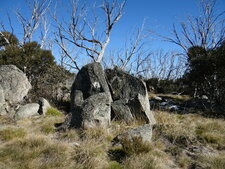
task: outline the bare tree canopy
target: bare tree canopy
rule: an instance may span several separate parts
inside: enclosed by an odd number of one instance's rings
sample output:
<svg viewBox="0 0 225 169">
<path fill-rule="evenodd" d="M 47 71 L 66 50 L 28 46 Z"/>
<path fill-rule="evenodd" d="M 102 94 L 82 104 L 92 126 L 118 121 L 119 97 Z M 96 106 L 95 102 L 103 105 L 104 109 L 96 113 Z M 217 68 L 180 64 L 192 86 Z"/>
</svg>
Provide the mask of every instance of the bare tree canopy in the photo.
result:
<svg viewBox="0 0 225 169">
<path fill-rule="evenodd" d="M 43 22 L 45 33 L 42 32 L 42 42 L 41 46 L 43 46 L 46 38 L 47 30 L 46 22 L 45 18 L 43 18 L 46 13 L 48 10 L 52 2 L 51 0 L 26 0 L 29 7 L 31 11 L 31 16 L 28 18 L 27 18 L 18 10 L 17 9 L 16 13 L 18 20 L 22 26 L 23 30 L 23 39 L 22 44 L 26 43 L 24 42 L 29 42 L 32 40 L 33 34 L 35 31 L 39 26 L 42 21 L 45 21 Z"/>
<path fill-rule="evenodd" d="M 171 36 L 166 36 L 150 31 L 152 33 L 158 36 L 162 40 L 170 42 L 175 44 L 179 46 L 187 53 L 188 49 L 193 46 L 200 46 L 206 49 L 210 49 L 209 48 L 213 49 L 219 46 L 225 39 L 225 11 L 220 12 L 216 11 L 215 4 L 216 6 L 216 0 L 200 0 L 200 12 L 198 16 L 196 17 L 189 16 L 187 17 L 187 21 L 181 22 L 179 25 L 179 30 L 174 23 Z"/>
<path fill-rule="evenodd" d="M 71 7 L 72 9 L 69 23 L 64 22 L 60 22 L 56 15 L 54 18 L 57 23 L 57 32 L 55 32 L 55 40 L 58 45 L 62 51 L 62 59 L 61 63 L 79 70 L 79 67 L 77 61 L 77 55 L 72 54 L 74 50 L 82 52 L 82 54 L 90 57 L 93 61 L 97 62 L 101 62 L 103 58 L 106 48 L 110 40 L 111 31 L 114 26 L 123 15 L 123 11 L 126 1 L 125 0 L 120 3 L 115 0 L 111 2 L 104 0 L 102 4 L 99 6 L 94 5 L 89 9 L 86 4 L 78 1 L 72 1 Z M 99 8 L 104 12 L 104 18 L 97 15 Z M 104 28 L 98 28 L 104 22 Z M 75 46 L 70 51 L 69 45 Z"/>
</svg>

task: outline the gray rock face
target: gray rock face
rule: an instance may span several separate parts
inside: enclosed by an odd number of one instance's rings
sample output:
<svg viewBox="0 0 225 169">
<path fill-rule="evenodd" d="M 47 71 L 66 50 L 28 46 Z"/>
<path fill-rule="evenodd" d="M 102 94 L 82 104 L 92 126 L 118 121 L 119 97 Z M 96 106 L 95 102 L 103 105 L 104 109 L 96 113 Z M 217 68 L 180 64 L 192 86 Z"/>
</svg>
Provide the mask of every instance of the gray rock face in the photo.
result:
<svg viewBox="0 0 225 169">
<path fill-rule="evenodd" d="M 29 103 L 31 104 L 27 104 L 25 105 L 20 107 L 16 113 L 15 115 L 15 119 L 20 120 L 18 119 L 23 119 L 29 117 L 39 115 L 39 113 L 38 113 L 40 105 L 36 103 Z"/>
<path fill-rule="evenodd" d="M 5 107 L 6 109 L 5 104 L 4 92 L 0 84 L 0 115 L 5 115 L 6 113 Z"/>
<path fill-rule="evenodd" d="M 134 118 L 131 112 L 126 100 L 116 100 L 118 101 L 114 101 L 111 106 L 112 107 L 112 111 L 114 114 L 114 118 L 117 120 L 122 120 L 129 124 L 130 123 L 132 122 Z"/>
<path fill-rule="evenodd" d="M 19 69 L 16 66 L 12 65 L 3 65 L 1 66 L 0 67 L 0 85 L 2 88 L 4 95 L 5 104 L 4 108 L 2 105 L 1 109 L 3 109 L 7 111 L 7 112 L 10 111 L 9 108 L 15 106 L 21 102 L 22 102 L 24 98 L 27 94 L 30 89 L 31 89 L 31 85 L 28 80 L 25 74 Z M 3 99 L 3 96 L 1 96 L 1 99 Z"/>
<path fill-rule="evenodd" d="M 38 102 L 40 106 L 39 113 L 40 114 L 41 114 L 45 115 L 49 107 L 50 109 L 51 106 L 47 100 L 41 97 L 41 99 L 40 97 Z"/>
<path fill-rule="evenodd" d="M 116 144 L 126 144 L 127 141 L 132 142 L 136 139 L 138 138 L 141 141 L 146 143 L 150 143 L 151 142 L 152 134 L 152 125 L 148 124 L 144 124 L 146 125 L 139 126 L 135 128 L 130 129 L 118 135 L 114 138 L 112 142 L 113 142 L 114 146 Z"/>
<path fill-rule="evenodd" d="M 92 63 L 85 66 L 81 69 L 77 75 L 72 87 L 71 92 L 71 108 L 72 116 L 70 124 L 72 128 L 73 127 L 80 128 L 80 127 L 87 128 L 93 127 L 97 125 L 107 126 L 110 122 L 111 118 L 111 108 L 110 108 L 112 100 L 108 85 L 106 81 L 103 69 L 100 63 Z"/>
<path fill-rule="evenodd" d="M 123 118 L 127 122 L 131 121 L 133 119 L 141 119 L 152 125 L 156 123 L 155 119 L 152 112 L 150 110 L 150 106 L 148 96 L 147 89 L 144 82 L 137 78 L 123 71 L 116 68 L 114 69 L 107 69 L 106 72 L 106 76 L 111 90 L 112 96 L 114 102 L 112 108 L 114 111 L 115 116 L 119 116 Z M 121 116 L 121 113 L 125 113 L 125 114 Z M 119 105 L 119 103 L 123 103 Z M 130 114 L 129 112 L 131 112 L 131 116 Z M 115 102 L 116 106 L 114 104 Z"/>
</svg>

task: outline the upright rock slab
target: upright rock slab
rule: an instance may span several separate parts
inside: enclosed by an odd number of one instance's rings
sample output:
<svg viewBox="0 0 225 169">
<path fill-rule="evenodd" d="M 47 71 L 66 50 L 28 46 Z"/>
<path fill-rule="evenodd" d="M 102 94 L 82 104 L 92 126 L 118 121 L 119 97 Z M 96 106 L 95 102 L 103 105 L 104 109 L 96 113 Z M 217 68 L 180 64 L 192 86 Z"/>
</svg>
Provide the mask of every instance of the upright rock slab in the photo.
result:
<svg viewBox="0 0 225 169">
<path fill-rule="evenodd" d="M 3 108 L 3 104 L 0 104 L 1 105 L 0 109 L 4 110 L 7 112 L 11 111 L 11 108 L 15 107 L 18 104 L 22 102 L 24 98 L 27 94 L 30 89 L 31 89 L 31 85 L 28 80 L 25 74 L 19 69 L 16 66 L 12 65 L 4 65 L 0 66 L 0 85 L 1 87 L 0 91 L 1 99 L 4 97 L 4 107 Z M 5 96 L 2 96 L 3 94 L 1 93 L 4 93 L 4 95 Z"/>
<path fill-rule="evenodd" d="M 38 104 L 40 105 L 39 114 L 44 115 L 45 115 L 48 110 L 48 108 L 52 108 L 51 107 L 50 103 L 44 98 L 42 96 L 40 99 L 39 97 Z"/>
<path fill-rule="evenodd" d="M 110 122 L 111 118 L 111 105 L 112 99 L 102 66 L 98 63 L 91 63 L 84 66 L 78 73 L 72 87 L 71 92 L 71 109 L 72 115 L 70 123 L 70 127 L 81 128 L 79 127 L 86 128 L 91 128 L 97 125 L 108 126 Z"/>
<path fill-rule="evenodd" d="M 106 71 L 106 75 L 111 91 L 113 100 L 112 109 L 115 117 L 125 121 L 128 123 L 131 121 L 135 119 L 139 119 L 143 120 L 152 125 L 156 123 L 155 119 L 152 112 L 150 111 L 150 107 L 147 90 L 145 83 L 141 80 L 117 68 L 113 68 L 115 69 L 107 69 Z"/>
</svg>

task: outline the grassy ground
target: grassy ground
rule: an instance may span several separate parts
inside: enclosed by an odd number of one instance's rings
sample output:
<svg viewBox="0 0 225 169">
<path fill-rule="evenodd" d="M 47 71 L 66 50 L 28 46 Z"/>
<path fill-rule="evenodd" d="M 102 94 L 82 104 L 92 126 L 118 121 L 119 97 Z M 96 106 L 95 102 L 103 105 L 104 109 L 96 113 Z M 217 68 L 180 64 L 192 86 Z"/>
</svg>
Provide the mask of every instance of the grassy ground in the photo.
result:
<svg viewBox="0 0 225 169">
<path fill-rule="evenodd" d="M 143 145 L 144 150 L 130 148 L 128 147 L 124 148 L 120 146 L 112 147 L 111 142 L 112 138 L 126 129 L 139 124 L 135 123 L 130 126 L 117 122 L 112 122 L 109 129 L 97 128 L 83 131 L 79 130 L 70 130 L 61 132 L 55 131 L 54 124 L 64 121 L 65 116 L 52 108 L 45 117 L 36 117 L 15 122 L 5 117 L 0 117 L 0 169 L 80 169 L 144 169 L 165 169 L 188 168 L 192 169 L 196 168 L 211 169 L 225 169 L 225 120 L 219 119 L 206 118 L 196 114 L 188 114 L 184 115 L 176 114 L 160 111 L 155 111 L 155 116 L 158 123 L 154 126 L 152 143 L 149 145 Z M 143 143 L 136 143 L 139 145 Z"/>
</svg>

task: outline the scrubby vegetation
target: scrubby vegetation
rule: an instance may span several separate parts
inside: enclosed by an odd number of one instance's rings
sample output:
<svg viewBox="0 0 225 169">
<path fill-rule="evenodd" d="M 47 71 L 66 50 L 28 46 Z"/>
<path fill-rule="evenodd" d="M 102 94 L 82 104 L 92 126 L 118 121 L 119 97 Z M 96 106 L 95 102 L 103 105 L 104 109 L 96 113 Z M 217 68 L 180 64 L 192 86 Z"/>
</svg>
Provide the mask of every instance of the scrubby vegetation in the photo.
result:
<svg viewBox="0 0 225 169">
<path fill-rule="evenodd" d="M 133 127 L 139 123 L 134 123 L 129 126 L 121 122 L 112 122 L 110 128 L 103 128 L 99 127 L 86 130 L 78 130 L 73 129 L 65 131 L 56 131 L 54 124 L 64 121 L 65 116 L 54 109 L 50 109 L 45 117 L 36 117 L 17 121 L 15 126 L 13 121 L 2 118 L 0 119 L 3 125 L 0 129 L 0 168 L 46 168 L 50 169 L 63 168 L 83 168 L 132 169 L 141 168 L 146 169 L 186 168 L 223 169 L 225 165 L 225 145 L 225 121 L 222 119 L 207 118 L 197 114 L 182 114 L 171 113 L 164 111 L 155 111 L 155 116 L 158 123 L 154 126 L 153 133 L 152 144 L 147 144 L 143 143 L 137 138 L 133 144 L 128 144 L 124 147 L 120 145 L 112 146 L 111 142 L 114 137 L 125 129 Z"/>
</svg>

